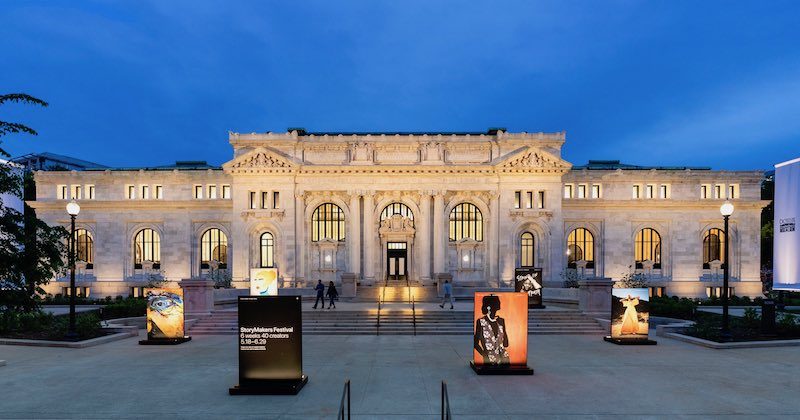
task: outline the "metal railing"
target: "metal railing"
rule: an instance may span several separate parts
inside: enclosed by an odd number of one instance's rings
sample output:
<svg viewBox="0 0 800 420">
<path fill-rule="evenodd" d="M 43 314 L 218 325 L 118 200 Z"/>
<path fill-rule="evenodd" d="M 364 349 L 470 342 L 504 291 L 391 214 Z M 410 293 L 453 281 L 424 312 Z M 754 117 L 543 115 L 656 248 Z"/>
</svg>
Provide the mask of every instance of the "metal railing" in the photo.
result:
<svg viewBox="0 0 800 420">
<path fill-rule="evenodd" d="M 385 281 L 383 289 L 380 291 L 378 299 L 378 309 L 377 314 L 376 331 L 376 335 L 380 335 L 380 324 L 381 316 L 382 302 L 385 301 L 385 296 L 386 290 L 388 286 L 388 277 Z"/>
<path fill-rule="evenodd" d="M 406 278 L 406 285 L 408 297 L 408 301 L 412 308 L 412 319 L 413 331 L 413 335 L 416 336 L 416 321 L 415 302 L 413 293 L 408 278 Z"/>
<path fill-rule="evenodd" d="M 349 379 L 345 381 L 337 417 L 337 420 L 350 420 L 351 408 L 350 399 L 350 381 Z M 346 416 L 344 415 L 346 411 Z"/>
<path fill-rule="evenodd" d="M 441 420 L 452 420 L 451 408 L 450 404 L 448 391 L 446 382 L 442 380 L 441 387 L 442 391 L 441 392 Z"/>
</svg>

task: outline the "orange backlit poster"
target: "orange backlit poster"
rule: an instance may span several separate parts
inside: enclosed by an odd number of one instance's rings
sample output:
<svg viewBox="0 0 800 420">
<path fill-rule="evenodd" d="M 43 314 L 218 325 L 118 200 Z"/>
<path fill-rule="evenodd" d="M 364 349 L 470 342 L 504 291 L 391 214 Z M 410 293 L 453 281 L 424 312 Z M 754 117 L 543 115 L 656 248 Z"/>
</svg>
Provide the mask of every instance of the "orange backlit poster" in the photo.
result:
<svg viewBox="0 0 800 420">
<path fill-rule="evenodd" d="M 473 361 L 475 366 L 527 366 L 528 322 L 528 295 L 524 292 L 476 292 L 474 296 L 474 342 Z"/>
</svg>

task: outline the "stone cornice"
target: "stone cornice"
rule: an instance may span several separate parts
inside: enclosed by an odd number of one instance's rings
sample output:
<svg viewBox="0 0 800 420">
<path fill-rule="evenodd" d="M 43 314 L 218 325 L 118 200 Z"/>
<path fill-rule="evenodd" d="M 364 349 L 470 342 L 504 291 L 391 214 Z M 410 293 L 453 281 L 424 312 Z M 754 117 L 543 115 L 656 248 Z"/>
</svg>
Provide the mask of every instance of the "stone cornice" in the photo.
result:
<svg viewBox="0 0 800 420">
<path fill-rule="evenodd" d="M 692 200 L 655 199 L 623 200 L 591 199 L 562 199 L 562 209 L 567 210 L 587 210 L 610 209 L 621 209 L 625 210 L 636 209 L 683 209 L 714 210 L 718 211 L 720 205 L 725 201 L 719 200 L 702 200 L 700 199 Z M 739 200 L 732 200 L 736 209 L 747 210 L 761 210 L 772 202 L 767 200 L 755 200 L 751 201 Z"/>
<path fill-rule="evenodd" d="M 82 211 L 98 211 L 115 210 L 119 211 L 134 210 L 190 209 L 193 210 L 231 210 L 233 206 L 232 200 L 226 199 L 205 200 L 199 199 L 193 200 L 82 200 L 78 201 Z M 68 202 L 67 200 L 50 200 L 46 201 L 26 201 L 26 203 L 36 210 L 51 211 L 61 211 L 66 212 L 65 207 Z"/>
</svg>

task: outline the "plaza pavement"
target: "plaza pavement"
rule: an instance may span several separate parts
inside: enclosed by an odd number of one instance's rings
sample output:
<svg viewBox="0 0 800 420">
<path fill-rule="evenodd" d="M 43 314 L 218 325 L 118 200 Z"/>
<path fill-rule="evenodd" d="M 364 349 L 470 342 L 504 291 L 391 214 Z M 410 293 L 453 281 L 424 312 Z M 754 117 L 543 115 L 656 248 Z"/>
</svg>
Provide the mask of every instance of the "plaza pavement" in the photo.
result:
<svg viewBox="0 0 800 420">
<path fill-rule="evenodd" d="M 525 419 L 538 417 L 591 418 L 700 418 L 716 416 L 740 416 L 744 418 L 783 418 L 800 416 L 800 400 L 795 396 L 800 388 L 800 352 L 795 348 L 713 350 L 662 338 L 657 346 L 618 346 L 604 342 L 600 336 L 549 335 L 529 337 L 529 363 L 535 370 L 535 376 L 476 376 L 467 364 L 471 357 L 471 336 L 304 336 L 304 370 L 311 380 L 298 396 L 228 396 L 228 388 L 237 383 L 237 349 L 235 336 L 199 336 L 180 346 L 139 346 L 135 337 L 87 349 L 36 348 L 0 345 L 0 357 L 9 363 L 0 369 L 0 418 L 179 418 L 204 419 L 269 418 L 292 419 L 335 418 L 344 379 L 352 379 L 353 418 L 438 419 L 441 379 L 448 381 L 454 416 L 458 419 Z"/>
</svg>

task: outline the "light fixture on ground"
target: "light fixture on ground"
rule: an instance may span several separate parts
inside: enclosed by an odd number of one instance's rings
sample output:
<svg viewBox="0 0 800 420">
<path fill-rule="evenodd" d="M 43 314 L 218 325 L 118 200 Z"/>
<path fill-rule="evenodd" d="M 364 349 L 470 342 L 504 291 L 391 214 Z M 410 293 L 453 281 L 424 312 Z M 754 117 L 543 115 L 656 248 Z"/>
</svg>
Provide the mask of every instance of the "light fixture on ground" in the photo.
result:
<svg viewBox="0 0 800 420">
<path fill-rule="evenodd" d="M 68 261 L 70 272 L 70 299 L 69 324 L 68 331 L 66 335 L 66 339 L 74 340 L 78 338 L 76 330 L 76 315 L 75 310 L 76 298 L 75 275 L 75 220 L 80 211 L 80 206 L 73 200 L 66 205 L 66 210 L 71 219 L 71 227 L 69 241 Z"/>
<path fill-rule="evenodd" d="M 729 219 L 734 211 L 734 205 L 728 200 L 720 206 L 720 212 L 723 216 L 724 222 L 724 237 L 725 241 L 724 250 L 724 259 L 722 301 L 723 309 L 723 320 L 721 334 L 721 341 L 731 341 L 731 336 L 729 322 L 729 246 L 731 242 L 729 235 Z"/>
</svg>

